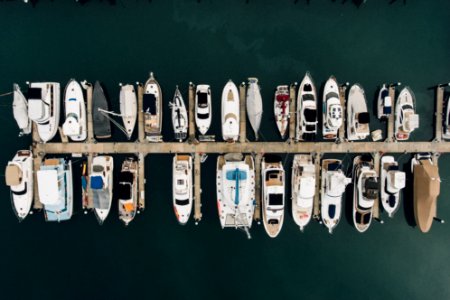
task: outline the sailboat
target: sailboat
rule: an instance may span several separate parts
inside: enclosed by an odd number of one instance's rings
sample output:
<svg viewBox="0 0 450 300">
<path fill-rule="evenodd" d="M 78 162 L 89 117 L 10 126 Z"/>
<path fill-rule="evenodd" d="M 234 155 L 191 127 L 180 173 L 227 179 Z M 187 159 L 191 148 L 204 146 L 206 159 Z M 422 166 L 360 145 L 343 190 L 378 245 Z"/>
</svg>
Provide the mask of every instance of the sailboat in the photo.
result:
<svg viewBox="0 0 450 300">
<path fill-rule="evenodd" d="M 81 87 L 79 83 L 75 80 L 71 79 L 67 85 L 65 89 L 64 97 L 65 109 L 65 121 L 63 125 L 63 133 L 67 136 L 74 141 L 84 141 L 87 136 L 86 106 L 84 100 L 83 92 Z"/>
<path fill-rule="evenodd" d="M 384 156 L 381 158 L 380 187 L 381 201 L 383 208 L 388 214 L 391 219 L 397 210 L 398 210 L 400 201 L 400 192 L 405 186 L 405 172 L 399 170 L 398 164 L 395 160 L 393 156 Z"/>
<path fill-rule="evenodd" d="M 93 158 L 92 163 L 90 178 L 90 187 L 92 191 L 94 208 L 94 212 L 99 223 L 101 226 L 103 224 L 109 213 L 111 208 L 113 191 L 113 156 L 97 156 Z"/>
<path fill-rule="evenodd" d="M 211 124 L 212 117 L 211 98 L 211 91 L 209 85 L 201 84 L 203 85 L 197 85 L 196 89 L 195 102 L 195 121 L 197 128 L 201 135 L 205 135 L 209 129 Z"/>
<path fill-rule="evenodd" d="M 286 135 L 288 123 L 289 123 L 290 104 L 290 100 L 289 87 L 286 85 L 279 85 L 276 90 L 274 100 L 274 112 L 276 123 L 282 139 L 284 139 Z"/>
<path fill-rule="evenodd" d="M 315 86 L 309 72 L 307 72 L 304 77 L 300 85 L 297 98 L 297 111 L 296 113 L 297 117 L 296 140 L 298 141 L 300 140 L 313 141 L 317 133 L 317 95 Z"/>
<path fill-rule="evenodd" d="M 222 93 L 222 109 L 221 114 L 222 132 L 222 136 L 225 141 L 230 142 L 234 142 L 238 140 L 239 136 L 240 114 L 240 102 L 238 90 L 235 84 L 230 79 L 225 86 Z"/>
<path fill-rule="evenodd" d="M 144 89 L 143 101 L 144 119 L 144 129 L 147 140 L 152 142 L 156 142 L 160 140 L 162 125 L 163 110 L 162 109 L 162 101 L 163 101 L 161 88 L 159 84 L 156 80 L 154 76 L 153 72 L 150 72 L 150 77 L 145 84 Z"/>
<path fill-rule="evenodd" d="M 412 132 L 419 127 L 419 116 L 416 112 L 415 105 L 415 97 L 413 91 L 408 87 L 403 88 L 398 97 L 395 108 L 395 136 L 396 140 L 401 141 L 408 140 Z"/>
<path fill-rule="evenodd" d="M 329 140 L 333 140 L 337 138 L 338 131 L 342 125 L 343 119 L 343 109 L 340 102 L 339 93 L 339 87 L 335 77 L 331 76 L 325 84 L 323 95 L 322 113 L 323 117 L 323 124 L 322 128 L 323 134 L 323 138 Z"/>
<path fill-rule="evenodd" d="M 118 188 L 118 196 L 119 218 L 127 227 L 134 218 L 136 214 L 137 208 L 137 200 L 138 195 L 137 190 L 137 175 L 138 165 L 136 159 L 131 157 L 127 159 L 123 162 L 120 174 L 118 179 L 119 183 Z"/>
<path fill-rule="evenodd" d="M 383 84 L 380 90 L 378 95 L 377 108 L 377 115 L 378 119 L 387 118 L 391 115 L 392 111 L 392 100 L 390 96 L 389 95 L 389 90 L 385 83 Z"/>
<path fill-rule="evenodd" d="M 120 94 L 120 114 L 122 118 L 124 126 L 125 131 L 128 139 L 131 139 L 135 126 L 137 118 L 137 99 L 135 90 L 134 86 L 130 84 L 121 85 Z"/>
<path fill-rule="evenodd" d="M 261 122 L 263 111 L 263 106 L 262 99 L 260 91 L 260 87 L 258 83 L 258 79 L 252 77 L 248 79 L 248 83 L 246 97 L 246 105 L 247 115 L 251 126 L 254 132 L 255 136 L 255 140 L 258 140 L 258 134 Z"/>
<path fill-rule="evenodd" d="M 31 151 L 27 150 L 19 150 L 14 157 L 13 160 L 8 162 L 5 173 L 6 185 L 10 187 L 11 193 L 11 199 L 13 210 L 20 222 L 23 221 L 30 212 L 33 199 L 33 156 Z"/>
<path fill-rule="evenodd" d="M 348 97 L 347 110 L 347 137 L 349 141 L 358 140 L 362 140 L 368 137 L 370 133 L 369 122 L 370 124 L 370 116 L 368 112 L 366 100 L 364 91 L 362 87 L 358 84 L 354 84 L 350 89 Z"/>
<path fill-rule="evenodd" d="M 13 87 L 14 92 L 13 93 L 13 115 L 16 122 L 20 130 L 19 136 L 26 135 L 31 133 L 31 126 L 32 124 L 30 119 L 28 116 L 28 103 L 20 88 L 18 84 L 14 84 Z"/>
<path fill-rule="evenodd" d="M 184 101 L 182 96 L 177 85 L 175 92 L 172 102 L 169 105 L 171 109 L 171 114 L 172 122 L 175 138 L 179 140 L 180 142 L 187 138 L 188 122 L 188 115 Z"/>
<path fill-rule="evenodd" d="M 105 139 L 111 137 L 111 128 L 110 119 L 108 115 L 108 103 L 102 87 L 99 81 L 96 81 L 94 86 L 92 99 L 93 105 L 92 113 L 93 115 L 93 124 L 94 134 L 97 139 Z"/>
<path fill-rule="evenodd" d="M 173 159 L 173 163 L 172 167 L 173 171 L 172 178 L 172 186 L 173 206 L 176 218 L 181 225 L 187 224 L 191 214 L 193 203 L 193 184 L 192 161 L 192 155 L 175 155 Z"/>
</svg>

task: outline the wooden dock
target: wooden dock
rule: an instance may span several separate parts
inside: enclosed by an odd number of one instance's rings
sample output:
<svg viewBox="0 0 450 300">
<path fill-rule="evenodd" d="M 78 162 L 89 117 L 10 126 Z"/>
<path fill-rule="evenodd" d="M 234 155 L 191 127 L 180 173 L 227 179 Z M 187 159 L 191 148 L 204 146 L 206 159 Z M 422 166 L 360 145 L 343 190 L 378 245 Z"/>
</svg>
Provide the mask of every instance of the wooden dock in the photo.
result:
<svg viewBox="0 0 450 300">
<path fill-rule="evenodd" d="M 313 218 L 319 220 L 321 219 L 320 214 L 320 200 L 321 176 L 320 178 L 321 170 L 321 157 L 320 153 L 316 153 L 314 156 L 315 172 L 315 183 L 316 181 L 315 187 L 315 191 L 313 207 Z"/>
<path fill-rule="evenodd" d="M 189 136 L 188 141 L 191 143 L 198 143 L 197 139 L 196 138 L 195 115 L 195 92 L 196 88 L 194 84 L 191 81 L 189 84 L 188 100 L 189 102 L 188 109 L 189 129 L 188 127 Z"/>
<path fill-rule="evenodd" d="M 93 195 L 92 191 L 90 187 L 89 181 L 88 180 L 86 188 L 87 196 L 87 202 L 83 208 L 84 209 L 93 209 L 94 207 L 93 199 Z M 93 155 L 93 153 L 89 153 L 87 156 L 87 166 L 88 174 L 89 174 L 92 167 Z"/>
<path fill-rule="evenodd" d="M 436 117 L 435 122 L 436 120 L 435 127 L 435 141 L 440 142 L 442 139 L 443 116 L 444 102 L 444 87 L 440 86 L 437 87 L 436 96 Z"/>
<path fill-rule="evenodd" d="M 389 97 L 391 98 L 392 104 L 392 110 L 387 120 L 387 132 L 386 141 L 389 142 L 394 142 L 395 140 L 394 132 L 395 120 L 395 93 L 396 89 L 395 86 L 390 85 L 389 88 Z"/>
<path fill-rule="evenodd" d="M 342 109 L 342 123 L 340 128 L 338 131 L 338 137 L 341 142 L 345 141 L 346 136 L 345 138 L 346 118 L 346 93 L 347 85 L 345 85 L 339 87 L 339 94 L 340 102 Z"/>
<path fill-rule="evenodd" d="M 37 173 L 36 171 L 40 169 L 42 161 L 44 154 L 39 152 L 36 147 L 40 142 L 40 138 L 37 131 L 37 127 L 36 123 L 33 122 L 32 127 L 32 137 L 33 143 L 32 147 L 33 157 L 33 170 L 35 170 L 34 175 L 34 183 L 33 187 L 34 191 L 33 190 L 34 195 L 33 200 L 33 208 L 39 210 L 43 208 L 43 206 L 41 202 L 40 203 L 37 181 Z"/>
<path fill-rule="evenodd" d="M 145 185 L 146 181 L 145 174 L 145 154 L 139 152 L 138 157 L 138 207 L 139 211 L 141 211 L 145 210 Z"/>
<path fill-rule="evenodd" d="M 197 225 L 197 223 L 202 220 L 201 206 L 202 208 L 201 199 L 201 157 L 199 153 L 195 153 L 194 160 L 194 219 Z"/>
<path fill-rule="evenodd" d="M 373 152 L 374 164 L 374 169 L 380 181 L 380 159 L 381 157 L 380 152 L 375 152 L 374 154 Z M 379 220 L 382 224 L 382 222 L 380 219 L 380 208 L 379 210 L 380 202 L 380 196 L 379 193 L 377 199 L 375 199 L 373 207 L 373 217 L 377 220 Z"/>
<path fill-rule="evenodd" d="M 261 217 L 261 165 L 262 155 L 259 153 L 255 155 L 255 206 L 254 215 L 253 217 L 254 221 L 260 223 Z"/>
<path fill-rule="evenodd" d="M 138 93 L 137 91 L 138 99 L 138 141 L 141 142 L 145 142 L 146 140 L 145 136 L 144 121 L 143 99 L 144 89 L 142 84 L 138 83 Z"/>
<path fill-rule="evenodd" d="M 247 139 L 246 138 L 246 84 L 243 82 L 239 87 L 240 107 L 240 133 L 239 137 L 241 143 L 245 143 Z"/>
<path fill-rule="evenodd" d="M 296 135 L 296 118 L 297 120 L 296 113 L 296 84 L 291 84 L 290 87 L 290 104 L 289 109 L 290 107 L 289 118 L 289 141 L 292 141 L 297 140 Z"/>
</svg>

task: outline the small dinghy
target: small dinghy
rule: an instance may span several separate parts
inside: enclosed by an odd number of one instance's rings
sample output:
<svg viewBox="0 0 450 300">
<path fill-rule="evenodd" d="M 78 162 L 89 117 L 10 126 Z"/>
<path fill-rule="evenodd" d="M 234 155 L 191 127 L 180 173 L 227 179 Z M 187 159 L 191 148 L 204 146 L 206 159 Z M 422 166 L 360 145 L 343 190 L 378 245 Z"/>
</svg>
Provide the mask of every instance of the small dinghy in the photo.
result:
<svg viewBox="0 0 450 300">
<path fill-rule="evenodd" d="M 96 138 L 101 139 L 111 138 L 111 128 L 110 119 L 107 114 L 108 112 L 108 105 L 107 100 L 102 87 L 98 80 L 96 81 L 94 86 L 93 93 L 93 120 L 94 134 Z"/>
<path fill-rule="evenodd" d="M 378 95 L 377 108 L 377 115 L 378 119 L 386 118 L 390 117 L 389 116 L 392 112 L 392 100 L 390 96 L 389 95 L 389 90 L 385 83 L 383 84 L 380 90 Z"/>
<path fill-rule="evenodd" d="M 173 163 L 172 186 L 173 206 L 175 214 L 179 224 L 184 225 L 187 223 L 190 217 L 193 205 L 193 184 L 192 161 L 192 155 L 175 155 L 173 159 Z"/>
<path fill-rule="evenodd" d="M 68 136 L 71 140 L 76 141 L 84 141 L 87 136 L 86 109 L 83 93 L 82 89 L 79 83 L 75 79 L 71 79 L 67 85 L 65 89 L 64 97 L 65 109 L 65 121 L 63 125 L 63 131 L 64 135 Z"/>
<path fill-rule="evenodd" d="M 188 123 L 188 115 L 184 101 L 182 96 L 177 85 L 175 92 L 172 102 L 169 105 L 171 109 L 171 116 L 175 139 L 179 140 L 181 143 L 187 137 Z"/>
<path fill-rule="evenodd" d="M 255 140 L 258 140 L 258 134 L 261 122 L 263 111 L 262 96 L 261 98 L 260 88 L 257 78 L 248 78 L 248 83 L 246 97 L 246 105 L 247 115 L 251 126 L 254 132 L 255 136 Z"/>
<path fill-rule="evenodd" d="M 211 104 L 211 93 L 210 86 L 202 84 L 203 85 L 197 85 L 196 89 L 195 102 L 195 121 L 197 128 L 201 135 L 205 135 L 209 129 L 211 124 L 212 111 Z"/>
<path fill-rule="evenodd" d="M 364 91 L 362 87 L 358 84 L 354 84 L 350 89 L 347 104 L 347 137 L 349 141 L 359 140 L 363 140 L 368 137 L 370 133 L 370 129 L 369 125 L 370 121 L 370 116 L 368 112 L 366 100 Z"/>
<path fill-rule="evenodd" d="M 133 85 L 128 84 L 126 85 L 121 85 L 120 96 L 120 114 L 122 118 L 124 126 L 125 131 L 128 139 L 131 139 L 135 126 L 137 118 L 137 101 L 135 89 Z"/>
<path fill-rule="evenodd" d="M 20 130 L 19 136 L 26 135 L 31 133 L 31 127 L 32 123 L 28 115 L 28 103 L 20 88 L 18 84 L 13 84 L 13 115 L 16 122 Z"/>
<path fill-rule="evenodd" d="M 317 133 L 317 95 L 315 86 L 309 72 L 307 72 L 304 77 L 300 85 L 297 98 L 297 109 L 296 114 L 297 118 L 296 139 L 298 141 L 302 140 L 309 141 L 313 141 Z"/>
<path fill-rule="evenodd" d="M 341 126 L 343 121 L 342 110 L 343 110 L 340 102 L 339 93 L 339 87 L 337 82 L 334 76 L 331 76 L 327 81 L 324 88 L 323 97 L 323 108 L 322 106 L 323 114 L 323 124 L 322 128 L 323 132 L 323 138 L 329 140 L 333 140 L 337 138 L 338 131 Z"/>
<path fill-rule="evenodd" d="M 153 72 L 151 72 L 150 77 L 145 84 L 144 89 L 143 101 L 144 121 L 144 129 L 147 140 L 153 142 L 157 142 L 161 141 L 162 120 L 163 114 L 162 105 L 162 101 L 163 101 L 161 88 L 159 84 L 156 80 L 154 76 Z"/>
<path fill-rule="evenodd" d="M 415 97 L 413 91 L 408 87 L 403 88 L 398 97 L 395 108 L 395 136 L 396 140 L 401 141 L 408 140 L 412 132 L 419 127 L 419 116 L 416 112 L 415 103 Z"/>
<path fill-rule="evenodd" d="M 288 123 L 289 123 L 289 118 L 290 100 L 289 87 L 286 85 L 279 85 L 276 90 L 274 100 L 274 112 L 276 123 L 282 139 L 284 139 L 286 135 Z"/>
<path fill-rule="evenodd" d="M 393 156 L 383 156 L 381 159 L 381 170 L 380 174 L 381 180 L 380 187 L 381 201 L 383 208 L 388 214 L 388 216 L 392 218 L 399 207 L 400 199 L 400 192 L 405 186 L 405 172 L 399 170 L 398 164 L 395 160 Z"/>
<path fill-rule="evenodd" d="M 229 80 L 225 86 L 222 93 L 222 110 L 221 112 L 222 116 L 221 120 L 222 124 L 222 136 L 225 141 L 229 142 L 233 142 L 237 141 L 239 137 L 240 113 L 240 104 L 239 93 L 237 88 L 235 84 L 230 80 Z"/>
</svg>

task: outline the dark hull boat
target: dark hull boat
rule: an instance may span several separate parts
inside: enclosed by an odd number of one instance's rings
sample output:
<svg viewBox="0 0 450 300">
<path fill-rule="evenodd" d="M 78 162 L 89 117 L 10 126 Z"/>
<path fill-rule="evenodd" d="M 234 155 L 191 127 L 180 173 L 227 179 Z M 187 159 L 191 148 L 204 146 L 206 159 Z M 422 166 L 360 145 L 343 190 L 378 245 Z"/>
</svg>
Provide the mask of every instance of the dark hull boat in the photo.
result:
<svg viewBox="0 0 450 300">
<path fill-rule="evenodd" d="M 108 104 L 104 93 L 100 83 L 96 81 L 93 91 L 93 124 L 94 134 L 96 138 L 100 139 L 111 138 L 111 127 L 109 118 L 107 115 L 108 108 Z"/>
</svg>

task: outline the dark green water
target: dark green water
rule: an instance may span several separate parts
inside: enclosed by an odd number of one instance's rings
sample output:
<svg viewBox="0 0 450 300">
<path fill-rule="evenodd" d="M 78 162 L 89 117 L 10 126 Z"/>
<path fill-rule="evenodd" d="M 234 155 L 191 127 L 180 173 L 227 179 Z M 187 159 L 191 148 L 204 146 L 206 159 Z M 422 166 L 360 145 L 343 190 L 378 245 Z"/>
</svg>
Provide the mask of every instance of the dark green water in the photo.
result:
<svg viewBox="0 0 450 300">
<path fill-rule="evenodd" d="M 402 81 L 415 91 L 422 126 L 413 135 L 414 140 L 431 140 L 433 131 L 434 91 L 428 87 L 450 80 L 449 1 L 397 1 L 390 6 L 387 1 L 372 0 L 358 9 L 351 2 L 314 0 L 308 6 L 306 1 L 232 1 L 135 1 L 104 2 L 92 1 L 82 6 L 70 1 L 40 1 L 35 8 L 20 2 L 0 2 L 0 41 L 0 92 L 10 91 L 13 82 L 49 80 L 65 83 L 71 78 L 103 81 L 114 109 L 118 109 L 118 82 L 144 81 L 152 69 L 163 88 L 166 105 L 178 83 L 187 97 L 187 82 L 209 83 L 212 87 L 215 116 L 219 116 L 221 89 L 229 78 L 239 83 L 251 75 L 260 78 L 266 113 L 263 118 L 262 133 L 264 140 L 277 140 L 277 132 L 272 116 L 272 94 L 276 85 L 300 80 L 308 69 L 319 86 L 333 73 L 340 82 L 362 83 L 370 102 L 375 97 L 377 86 L 384 82 Z M 0 221 L 0 292 L 2 299 L 79 299 L 83 298 L 112 299 L 140 298 L 147 299 L 285 298 L 306 299 L 450 299 L 450 239 L 448 225 L 434 224 L 430 233 L 424 235 L 412 226 L 410 210 L 412 198 L 408 196 L 394 219 L 385 219 L 384 225 L 375 222 L 366 234 L 360 234 L 352 227 L 348 212 L 352 201 L 347 196 L 344 215 L 335 233 L 331 235 L 315 221 L 301 234 L 289 214 L 280 236 L 273 240 L 268 238 L 262 226 L 253 226 L 251 242 L 236 230 L 221 230 L 216 212 L 214 175 L 216 157 L 212 155 L 202 167 L 203 221 L 197 226 L 192 222 L 183 227 L 177 224 L 171 208 L 171 156 L 154 154 L 146 159 L 147 209 L 126 229 L 118 222 L 115 205 L 106 223 L 100 228 L 92 214 L 82 215 L 79 200 L 73 220 L 63 224 L 45 224 L 42 214 L 35 214 L 19 225 L 11 210 L 8 189 L 1 184 Z M 29 147 L 30 139 L 17 137 L 17 131 L 9 106 L 10 97 L 3 97 L 1 120 L 3 133 L 0 170 L 17 150 Z M 448 177 L 450 158 L 444 155 L 440 160 L 442 182 L 438 213 L 444 219 L 450 216 Z M 166 140 L 171 139 L 169 118 L 164 121 Z M 219 118 L 214 118 L 212 130 L 220 136 Z M 373 118 L 372 128 L 385 126 Z M 116 170 L 124 156 L 116 156 Z M 407 165 L 409 156 L 401 156 L 401 162 Z M 125 140 L 117 131 L 114 140 Z M 80 174 L 75 163 L 75 177 Z"/>
</svg>

